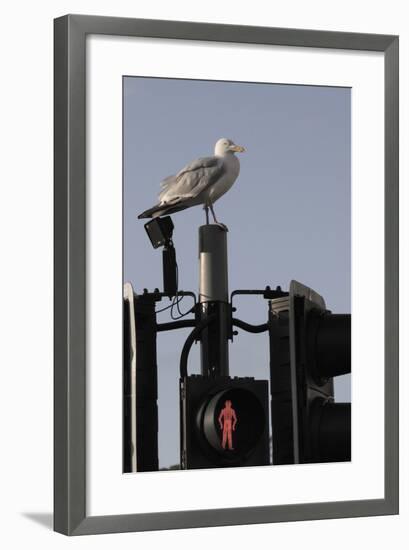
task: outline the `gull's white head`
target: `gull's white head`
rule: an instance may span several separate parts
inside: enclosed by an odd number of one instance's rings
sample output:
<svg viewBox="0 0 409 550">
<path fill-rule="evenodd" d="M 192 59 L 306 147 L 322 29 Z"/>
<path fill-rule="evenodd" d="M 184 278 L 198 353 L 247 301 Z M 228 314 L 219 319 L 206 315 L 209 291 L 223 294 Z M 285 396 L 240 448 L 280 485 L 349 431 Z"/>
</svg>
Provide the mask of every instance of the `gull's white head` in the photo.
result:
<svg viewBox="0 0 409 550">
<path fill-rule="evenodd" d="M 230 139 L 225 138 L 221 138 L 216 142 L 215 149 L 215 156 L 224 156 L 229 153 L 239 152 L 243 152 L 245 151 L 244 147 L 237 145 Z"/>
</svg>

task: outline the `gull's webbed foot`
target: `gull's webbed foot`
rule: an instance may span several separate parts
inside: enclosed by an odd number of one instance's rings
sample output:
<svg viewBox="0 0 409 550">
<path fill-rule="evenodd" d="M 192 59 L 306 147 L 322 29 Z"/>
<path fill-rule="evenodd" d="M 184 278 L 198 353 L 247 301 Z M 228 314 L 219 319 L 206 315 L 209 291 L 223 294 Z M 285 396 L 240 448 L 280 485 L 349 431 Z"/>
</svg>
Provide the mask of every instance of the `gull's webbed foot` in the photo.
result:
<svg viewBox="0 0 409 550">
<path fill-rule="evenodd" d="M 225 224 L 218 222 L 213 225 L 216 225 L 224 231 L 228 232 L 228 228 Z"/>
</svg>

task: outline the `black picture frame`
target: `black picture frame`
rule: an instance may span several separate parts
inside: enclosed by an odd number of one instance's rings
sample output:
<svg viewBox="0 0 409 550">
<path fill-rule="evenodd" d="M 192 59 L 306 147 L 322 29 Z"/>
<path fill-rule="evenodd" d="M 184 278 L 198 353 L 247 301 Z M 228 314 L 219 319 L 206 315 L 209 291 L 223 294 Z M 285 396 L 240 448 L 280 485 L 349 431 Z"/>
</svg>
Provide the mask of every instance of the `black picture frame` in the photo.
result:
<svg viewBox="0 0 409 550">
<path fill-rule="evenodd" d="M 54 309 L 55 326 L 54 335 L 54 530 L 67 535 L 74 535 L 260 523 L 333 518 L 397 514 L 399 501 L 398 340 L 398 173 L 399 156 L 398 36 L 215 24 L 191 22 L 133 19 L 78 15 L 67 15 L 54 20 L 55 163 L 54 170 L 54 276 L 55 280 Z M 250 507 L 102 516 L 86 516 L 86 215 L 86 38 L 87 34 L 194 40 L 383 52 L 385 64 L 385 353 L 385 490 L 383 499 Z"/>
</svg>

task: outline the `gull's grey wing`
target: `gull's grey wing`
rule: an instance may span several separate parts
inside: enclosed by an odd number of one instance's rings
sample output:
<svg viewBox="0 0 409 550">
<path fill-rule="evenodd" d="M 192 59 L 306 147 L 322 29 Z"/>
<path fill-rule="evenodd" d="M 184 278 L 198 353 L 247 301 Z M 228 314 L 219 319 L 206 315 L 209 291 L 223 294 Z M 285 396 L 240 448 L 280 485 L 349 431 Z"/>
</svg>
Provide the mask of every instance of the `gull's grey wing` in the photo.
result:
<svg viewBox="0 0 409 550">
<path fill-rule="evenodd" d="M 159 196 L 159 200 L 167 202 L 171 201 L 180 200 L 196 197 L 205 189 L 219 179 L 224 174 L 224 164 L 222 158 L 213 156 L 214 157 L 203 157 L 195 160 L 187 165 L 174 176 L 170 176 L 161 183 L 162 190 Z"/>
</svg>

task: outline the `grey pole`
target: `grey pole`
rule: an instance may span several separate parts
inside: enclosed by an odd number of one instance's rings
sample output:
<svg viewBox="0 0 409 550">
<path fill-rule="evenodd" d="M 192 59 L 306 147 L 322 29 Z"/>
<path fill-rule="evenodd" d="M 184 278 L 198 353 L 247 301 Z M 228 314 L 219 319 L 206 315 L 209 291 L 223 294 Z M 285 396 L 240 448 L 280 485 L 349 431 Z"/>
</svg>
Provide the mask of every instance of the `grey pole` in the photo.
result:
<svg viewBox="0 0 409 550">
<path fill-rule="evenodd" d="M 201 319 L 205 318 L 211 314 L 216 314 L 216 319 L 209 327 L 204 330 L 201 336 L 201 374 L 207 376 L 229 376 L 228 342 L 229 334 L 228 328 L 229 310 L 227 247 L 227 231 L 215 224 L 199 226 L 199 271 L 200 275 L 199 286 L 199 296 Z"/>
</svg>

